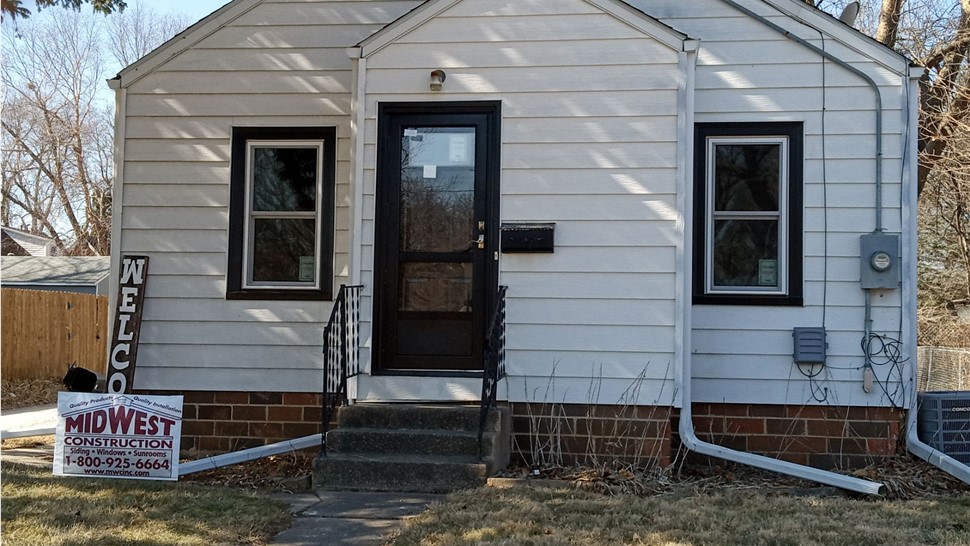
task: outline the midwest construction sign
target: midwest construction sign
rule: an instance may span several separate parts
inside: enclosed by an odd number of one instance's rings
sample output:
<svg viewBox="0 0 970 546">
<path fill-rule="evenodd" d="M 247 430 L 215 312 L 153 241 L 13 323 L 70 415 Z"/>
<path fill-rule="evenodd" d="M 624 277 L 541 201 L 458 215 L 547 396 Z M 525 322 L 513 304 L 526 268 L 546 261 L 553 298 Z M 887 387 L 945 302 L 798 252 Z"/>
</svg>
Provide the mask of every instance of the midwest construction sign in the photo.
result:
<svg viewBox="0 0 970 546">
<path fill-rule="evenodd" d="M 56 431 L 53 471 L 54 475 L 165 480 L 177 480 L 183 401 L 182 396 L 116 395 L 98 393 L 78 393 L 60 392 L 58 398 L 58 421 Z"/>
</svg>

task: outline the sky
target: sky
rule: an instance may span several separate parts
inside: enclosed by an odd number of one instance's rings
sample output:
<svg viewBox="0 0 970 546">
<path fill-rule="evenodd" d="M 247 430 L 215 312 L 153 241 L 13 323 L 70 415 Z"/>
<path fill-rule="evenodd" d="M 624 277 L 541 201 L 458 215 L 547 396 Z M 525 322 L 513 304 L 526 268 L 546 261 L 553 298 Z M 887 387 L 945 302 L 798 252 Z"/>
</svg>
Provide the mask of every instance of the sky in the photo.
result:
<svg viewBox="0 0 970 546">
<path fill-rule="evenodd" d="M 159 13 L 183 13 L 191 17 L 193 21 L 197 21 L 223 6 L 230 0 L 127 0 L 127 4 L 131 6 L 138 4 L 144 5 L 150 7 L 155 11 Z"/>
</svg>

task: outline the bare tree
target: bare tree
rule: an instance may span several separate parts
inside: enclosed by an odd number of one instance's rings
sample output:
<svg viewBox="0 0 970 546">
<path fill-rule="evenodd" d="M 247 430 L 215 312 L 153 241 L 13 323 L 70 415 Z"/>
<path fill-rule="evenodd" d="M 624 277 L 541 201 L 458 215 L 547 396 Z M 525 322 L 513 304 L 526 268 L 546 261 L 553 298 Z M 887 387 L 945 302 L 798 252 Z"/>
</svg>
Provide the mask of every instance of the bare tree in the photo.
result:
<svg viewBox="0 0 970 546">
<path fill-rule="evenodd" d="M 143 4 L 135 3 L 126 10 L 107 19 L 107 48 L 119 65 L 124 66 L 130 65 L 150 52 L 161 43 L 186 29 L 192 22 L 191 18 L 183 14 L 160 14 Z"/>
<path fill-rule="evenodd" d="M 30 218 L 30 230 L 51 237 L 62 252 L 76 252 L 99 255 L 108 253 L 110 226 L 110 191 L 112 179 L 109 145 L 112 130 L 109 107 L 97 100 L 98 88 L 104 85 L 99 16 L 58 9 L 41 19 L 22 21 L 15 35 L 4 28 L 2 81 L 5 89 L 3 119 L 0 123 L 4 158 L 3 197 L 12 213 L 14 207 Z"/>
<path fill-rule="evenodd" d="M 187 16 L 160 15 L 148 8 L 136 5 L 133 9 L 109 17 L 63 9 L 45 10 L 43 14 L 17 23 L 16 28 L 4 25 L 2 81 L 5 90 L 0 136 L 3 157 L 1 222 L 52 238 L 61 252 L 102 255 L 109 251 L 111 209 L 113 109 L 104 79 L 114 73 L 107 67 L 130 64 L 187 26 Z"/>
</svg>

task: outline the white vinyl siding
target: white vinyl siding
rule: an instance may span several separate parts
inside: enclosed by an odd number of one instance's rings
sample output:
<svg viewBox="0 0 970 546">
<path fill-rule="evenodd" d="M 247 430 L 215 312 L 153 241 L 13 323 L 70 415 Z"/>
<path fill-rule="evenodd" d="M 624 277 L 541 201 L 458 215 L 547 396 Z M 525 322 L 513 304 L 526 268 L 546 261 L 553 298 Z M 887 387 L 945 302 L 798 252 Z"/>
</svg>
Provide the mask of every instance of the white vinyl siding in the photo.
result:
<svg viewBox="0 0 970 546">
<path fill-rule="evenodd" d="M 556 222 L 556 247 L 553 254 L 500 254 L 499 284 L 507 285 L 507 381 L 499 395 L 513 401 L 554 399 L 558 402 L 615 404 L 641 373 L 639 404 L 670 403 L 675 397 L 676 246 L 678 241 L 677 174 L 678 89 L 683 77 L 675 50 L 582 0 L 526 1 L 500 4 L 484 0 L 464 0 L 366 58 L 365 160 L 362 274 L 365 294 L 371 295 L 378 102 L 500 100 L 502 104 L 501 221 Z M 429 91 L 429 73 L 438 68 L 448 73 L 441 93 Z"/>
<path fill-rule="evenodd" d="M 815 404 L 810 383 L 792 363 L 792 327 L 821 326 L 824 314 L 828 337 L 828 362 L 813 386 L 828 389 L 826 403 L 834 405 L 890 405 L 878 388 L 869 394 L 863 392 L 860 342 L 864 333 L 864 294 L 859 285 L 859 237 L 875 228 L 875 106 L 873 90 L 857 76 L 831 62 L 823 63 L 820 56 L 718 0 L 699 0 L 690 2 L 634 0 L 630 3 L 700 41 L 695 80 L 695 123 L 796 121 L 804 123 L 803 307 L 694 305 L 692 309 L 692 338 L 693 398 L 695 402 L 782 404 Z M 883 101 L 884 160 L 883 215 L 886 232 L 901 232 L 901 177 L 904 134 L 903 87 L 904 62 L 888 52 L 873 59 L 827 35 L 823 45 L 818 32 L 787 17 L 766 3 L 741 0 L 743 5 L 864 71 L 881 86 Z M 901 290 L 882 291 L 874 298 L 873 323 L 875 330 L 897 338 L 900 327 Z M 797 10 L 794 2 L 774 0 L 775 4 Z M 879 62 L 896 62 L 894 71 Z M 884 380 L 885 368 L 876 372 Z M 825 112 L 823 137 L 823 92 Z"/>
<path fill-rule="evenodd" d="M 261 2 L 246 11 L 242 2 L 198 43 L 166 60 L 127 86 L 127 107 L 121 253 L 151 255 L 151 260 L 135 387 L 143 389 L 320 391 L 321 333 L 332 303 L 325 301 L 226 301 L 231 130 L 234 126 L 337 127 L 334 255 L 320 258 L 334 262 L 333 291 L 347 279 L 349 239 L 350 117 L 352 65 L 344 50 L 419 4 L 413 1 Z"/>
</svg>

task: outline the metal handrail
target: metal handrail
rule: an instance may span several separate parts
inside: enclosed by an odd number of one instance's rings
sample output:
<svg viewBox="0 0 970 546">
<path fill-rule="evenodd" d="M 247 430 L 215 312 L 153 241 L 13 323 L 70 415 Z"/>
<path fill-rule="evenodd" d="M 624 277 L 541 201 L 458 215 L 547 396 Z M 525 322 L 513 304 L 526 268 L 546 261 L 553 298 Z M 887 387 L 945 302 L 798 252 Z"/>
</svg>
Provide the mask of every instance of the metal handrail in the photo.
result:
<svg viewBox="0 0 970 546">
<path fill-rule="evenodd" d="M 347 401 L 347 379 L 360 374 L 359 341 L 360 295 L 363 287 L 359 285 L 350 286 L 342 285 L 334 301 L 330 317 L 323 334 L 323 386 L 321 403 L 322 407 L 321 454 L 327 455 L 327 433 L 330 427 L 330 423 L 338 405 L 345 405 Z"/>
<path fill-rule="evenodd" d="M 478 437 L 479 456 L 483 456 L 483 438 L 489 410 L 496 405 L 498 382 L 505 377 L 505 342 L 506 286 L 499 286 L 494 308 L 487 332 L 485 347 L 480 419 Z"/>
</svg>

